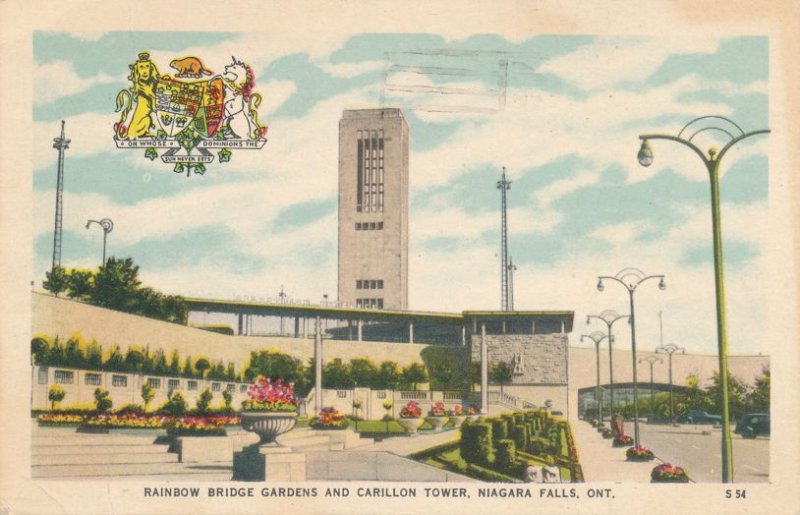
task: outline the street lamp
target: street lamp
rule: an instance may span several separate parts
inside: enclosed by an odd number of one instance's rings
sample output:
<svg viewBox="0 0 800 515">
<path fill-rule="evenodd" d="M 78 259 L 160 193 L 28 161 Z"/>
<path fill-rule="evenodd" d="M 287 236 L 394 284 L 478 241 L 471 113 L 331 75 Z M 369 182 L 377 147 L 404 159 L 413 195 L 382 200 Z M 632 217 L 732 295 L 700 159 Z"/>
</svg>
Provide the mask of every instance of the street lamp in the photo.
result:
<svg viewBox="0 0 800 515">
<path fill-rule="evenodd" d="M 653 355 L 650 355 L 646 357 L 639 360 L 640 363 L 644 362 L 648 362 L 650 366 L 650 404 L 651 418 L 655 417 L 654 416 L 654 392 L 653 371 L 653 367 L 656 362 L 663 363 L 662 359 Z"/>
<path fill-rule="evenodd" d="M 602 292 L 604 290 L 603 279 L 613 280 L 624 286 L 627 290 L 629 294 L 630 312 L 629 318 L 631 330 L 632 361 L 633 379 L 634 432 L 634 446 L 640 445 L 639 432 L 638 405 L 637 363 L 636 352 L 635 323 L 634 296 L 634 292 L 639 285 L 647 280 L 656 278 L 660 279 L 659 284 L 659 289 L 664 290 L 666 286 L 663 275 L 645 275 L 641 270 L 634 268 L 625 268 L 619 272 L 614 276 L 599 276 L 598 279 L 597 289 Z"/>
<path fill-rule="evenodd" d="M 629 318 L 629 315 L 621 315 L 613 310 L 605 310 L 598 315 L 587 315 L 587 325 L 590 323 L 591 319 L 598 319 L 604 322 L 607 326 L 609 347 L 609 387 L 610 407 L 613 413 L 614 405 L 614 392 L 613 369 L 613 363 L 612 348 L 614 341 L 612 334 L 612 327 L 615 322 L 624 318 Z M 602 282 L 598 283 L 600 291 L 602 291 Z"/>
<path fill-rule="evenodd" d="M 672 363 L 672 355 L 679 350 L 681 354 L 685 354 L 685 348 L 679 347 L 673 344 L 668 344 L 656 348 L 656 353 L 668 353 L 669 387 L 669 411 L 670 421 L 674 424 L 673 405 L 673 386 Z"/>
<path fill-rule="evenodd" d="M 105 264 L 106 260 L 106 250 L 107 236 L 113 229 L 114 225 L 112 220 L 108 218 L 104 218 L 99 221 L 95 220 L 88 220 L 85 226 L 87 230 L 89 229 L 91 224 L 94 223 L 98 224 L 103 230 L 103 256 L 102 263 Z"/>
<path fill-rule="evenodd" d="M 727 338 L 721 224 L 719 180 L 720 161 L 727 151 L 739 141 L 752 136 L 770 133 L 768 129 L 746 132 L 738 125 L 727 118 L 720 116 L 703 116 L 692 120 L 683 127 L 677 136 L 658 134 L 643 134 L 638 137 L 643 141 L 638 154 L 639 163 L 646 167 L 652 164 L 654 156 L 648 140 L 663 139 L 678 142 L 694 151 L 702 160 L 709 174 L 711 199 L 714 264 L 719 365 L 719 374 L 722 393 L 722 434 L 721 438 L 722 456 L 722 481 L 728 483 L 733 481 L 733 459 L 730 429 L 727 359 Z M 692 140 L 698 133 L 713 130 L 726 134 L 729 140 L 719 152 L 713 145 L 708 151 L 708 158 Z M 710 120 L 717 124 L 725 124 L 726 128 L 713 125 L 697 128 L 696 122 Z"/>
<path fill-rule="evenodd" d="M 599 331 L 596 331 L 588 335 L 582 335 L 580 339 L 582 343 L 586 339 L 590 339 L 595 344 L 596 352 L 596 386 L 594 398 L 596 406 L 599 406 L 598 411 L 598 417 L 601 422 L 603 420 L 602 409 L 603 398 L 599 395 L 600 391 L 600 359 L 599 346 L 603 339 L 609 338 L 609 336 Z"/>
</svg>

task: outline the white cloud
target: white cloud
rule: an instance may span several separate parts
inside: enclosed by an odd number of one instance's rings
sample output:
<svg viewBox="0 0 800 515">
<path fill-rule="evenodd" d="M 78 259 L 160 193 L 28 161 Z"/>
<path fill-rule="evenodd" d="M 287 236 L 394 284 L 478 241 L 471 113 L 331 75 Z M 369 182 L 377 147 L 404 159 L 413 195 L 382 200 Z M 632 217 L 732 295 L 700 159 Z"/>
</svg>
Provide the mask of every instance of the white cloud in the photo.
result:
<svg viewBox="0 0 800 515">
<path fill-rule="evenodd" d="M 70 62 L 59 60 L 37 65 L 34 71 L 34 95 L 33 100 L 35 105 L 47 104 L 62 98 L 82 92 L 97 84 L 116 82 L 118 78 L 101 73 L 89 78 L 83 78 L 78 76 Z"/>
<path fill-rule="evenodd" d="M 641 37 L 603 38 L 592 44 L 578 48 L 574 52 L 545 61 L 537 70 L 542 73 L 552 73 L 583 89 L 591 90 L 604 89 L 623 82 L 643 80 L 659 69 L 666 59 L 675 54 L 712 53 L 718 48 L 718 40 L 710 38 L 705 39 L 680 37 L 667 38 L 662 36 L 657 38 Z"/>
</svg>

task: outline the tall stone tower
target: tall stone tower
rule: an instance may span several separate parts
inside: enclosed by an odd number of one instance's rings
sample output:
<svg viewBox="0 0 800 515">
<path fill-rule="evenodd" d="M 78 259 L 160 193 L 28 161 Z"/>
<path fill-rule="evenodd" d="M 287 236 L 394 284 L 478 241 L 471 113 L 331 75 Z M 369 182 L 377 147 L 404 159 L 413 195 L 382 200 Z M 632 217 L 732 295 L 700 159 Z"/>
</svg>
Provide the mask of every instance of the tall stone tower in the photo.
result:
<svg viewBox="0 0 800 515">
<path fill-rule="evenodd" d="M 408 226 L 409 128 L 401 110 L 396 108 L 345 110 L 339 124 L 338 301 L 346 307 L 407 310 L 408 294 Z"/>
</svg>

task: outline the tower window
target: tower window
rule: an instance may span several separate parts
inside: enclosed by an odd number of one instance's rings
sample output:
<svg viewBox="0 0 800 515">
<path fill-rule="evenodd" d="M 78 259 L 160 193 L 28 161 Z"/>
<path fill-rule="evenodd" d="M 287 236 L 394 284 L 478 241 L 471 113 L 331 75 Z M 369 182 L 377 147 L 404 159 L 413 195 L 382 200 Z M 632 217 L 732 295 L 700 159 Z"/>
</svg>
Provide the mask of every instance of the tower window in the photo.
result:
<svg viewBox="0 0 800 515">
<path fill-rule="evenodd" d="M 356 211 L 361 212 L 383 212 L 384 162 L 383 158 L 384 136 L 383 130 L 360 130 L 357 134 L 357 200 Z"/>
</svg>

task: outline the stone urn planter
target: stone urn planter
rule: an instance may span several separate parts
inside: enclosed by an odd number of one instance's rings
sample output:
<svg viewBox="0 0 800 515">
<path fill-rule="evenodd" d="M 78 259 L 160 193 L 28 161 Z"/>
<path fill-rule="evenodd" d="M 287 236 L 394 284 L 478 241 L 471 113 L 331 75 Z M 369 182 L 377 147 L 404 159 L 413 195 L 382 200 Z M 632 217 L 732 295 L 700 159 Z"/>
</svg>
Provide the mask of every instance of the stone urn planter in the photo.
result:
<svg viewBox="0 0 800 515">
<path fill-rule="evenodd" d="M 397 419 L 398 423 L 404 428 L 406 432 L 412 434 L 416 434 L 424 419 L 418 417 L 414 418 L 404 418 L 402 417 Z"/>
<path fill-rule="evenodd" d="M 295 412 L 241 412 L 241 426 L 247 431 L 256 433 L 260 439 L 258 445 L 262 445 L 274 442 L 275 438 L 280 435 L 290 431 L 295 426 L 298 414 Z"/>
<path fill-rule="evenodd" d="M 475 422 L 479 420 L 480 416 L 480 414 L 471 414 L 466 416 L 466 420 L 470 422 Z"/>
<path fill-rule="evenodd" d="M 445 422 L 447 421 L 448 417 L 444 416 L 429 416 L 424 419 L 431 425 L 434 432 L 441 432 Z"/>
<path fill-rule="evenodd" d="M 449 420 L 452 424 L 453 427 L 456 428 L 460 427 L 467 418 L 467 416 L 463 415 L 460 415 L 456 416 L 451 416 Z"/>
</svg>

